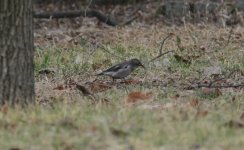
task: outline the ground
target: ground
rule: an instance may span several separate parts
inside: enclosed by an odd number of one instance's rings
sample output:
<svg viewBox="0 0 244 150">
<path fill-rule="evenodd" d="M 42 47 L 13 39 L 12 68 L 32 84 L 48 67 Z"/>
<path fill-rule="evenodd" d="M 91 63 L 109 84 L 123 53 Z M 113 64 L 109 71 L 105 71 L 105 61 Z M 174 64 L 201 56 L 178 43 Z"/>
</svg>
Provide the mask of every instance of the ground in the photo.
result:
<svg viewBox="0 0 244 150">
<path fill-rule="evenodd" d="M 2 107 L 0 113 L 0 149 L 89 149 L 139 149 L 143 150 L 154 149 L 242 149 L 244 145 L 244 104 L 243 100 L 244 66 L 244 28 L 239 26 L 222 28 L 215 25 L 197 24 L 186 24 L 182 26 L 146 25 L 135 22 L 131 25 L 120 27 L 109 27 L 105 25 L 94 27 L 96 25 L 90 24 L 75 30 L 53 29 L 46 30 L 42 28 L 35 31 L 35 69 L 37 105 L 28 107 L 27 109 Z M 139 58 L 147 69 L 139 68 L 124 81 L 119 80 L 114 83 L 107 77 L 97 77 L 96 74 L 114 64 L 132 58 Z M 168 34 L 173 35 L 164 42 L 162 52 L 172 51 L 152 61 L 154 57 L 158 56 L 161 43 Z"/>
</svg>

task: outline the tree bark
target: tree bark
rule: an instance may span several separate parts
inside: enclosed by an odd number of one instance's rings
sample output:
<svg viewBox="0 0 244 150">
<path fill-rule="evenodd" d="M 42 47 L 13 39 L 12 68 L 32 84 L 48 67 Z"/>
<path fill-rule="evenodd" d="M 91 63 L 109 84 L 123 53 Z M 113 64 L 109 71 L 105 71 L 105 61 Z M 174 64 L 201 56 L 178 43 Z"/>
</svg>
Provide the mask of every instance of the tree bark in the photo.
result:
<svg viewBox="0 0 244 150">
<path fill-rule="evenodd" d="M 33 39 L 33 15 L 32 0 L 0 0 L 0 105 L 8 104 L 13 105 L 19 104 L 24 105 L 28 104 L 30 102 L 34 102 L 34 64 L 33 60 L 34 56 Z"/>
</svg>

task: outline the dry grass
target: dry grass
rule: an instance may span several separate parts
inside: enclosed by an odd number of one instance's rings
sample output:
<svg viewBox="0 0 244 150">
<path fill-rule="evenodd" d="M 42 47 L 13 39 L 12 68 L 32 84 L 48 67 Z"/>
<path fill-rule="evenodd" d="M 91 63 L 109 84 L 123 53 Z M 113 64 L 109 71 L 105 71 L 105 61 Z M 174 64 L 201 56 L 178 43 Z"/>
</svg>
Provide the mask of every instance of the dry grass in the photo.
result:
<svg viewBox="0 0 244 150">
<path fill-rule="evenodd" d="M 0 149 L 14 148 L 27 149 L 149 149 L 240 149 L 244 146 L 243 117 L 243 88 L 231 88 L 219 89 L 217 93 L 208 89 L 184 89 L 189 85 L 189 81 L 198 81 L 202 80 L 209 81 L 219 77 L 224 77 L 229 80 L 222 83 L 243 83 L 244 59 L 244 33 L 243 27 L 237 27 L 233 29 L 228 45 L 227 44 L 231 28 L 220 28 L 210 25 L 188 25 L 184 27 L 146 26 L 136 24 L 132 26 L 117 28 L 86 28 L 75 31 L 52 33 L 51 37 L 45 38 L 39 31 L 40 37 L 36 37 L 36 84 L 37 106 L 32 106 L 26 110 L 7 108 L 2 108 L 0 114 Z M 129 84 L 119 84 L 111 85 L 108 78 L 104 77 L 99 78 L 100 82 L 112 86 L 109 88 L 94 92 L 92 96 L 85 96 L 70 83 L 75 82 L 90 88 L 95 78 L 94 74 L 113 64 L 132 57 L 140 58 L 147 68 L 146 70 L 138 69 L 129 77 L 135 81 Z M 190 61 L 190 65 L 178 60 L 170 53 L 150 63 L 148 61 L 157 56 L 160 43 L 169 33 L 175 33 L 173 37 L 164 44 L 164 51 L 175 50 L 175 54 Z M 141 99 L 137 104 L 128 105 L 128 96 L 133 91 L 139 91 L 136 100 Z M 38 73 L 39 69 L 55 68 L 55 74 L 44 75 Z M 205 69 L 214 66 L 221 68 L 220 74 L 215 74 Z M 232 70 L 236 70 L 232 76 L 226 77 Z M 149 96 L 140 95 L 140 92 L 152 94 Z"/>
</svg>

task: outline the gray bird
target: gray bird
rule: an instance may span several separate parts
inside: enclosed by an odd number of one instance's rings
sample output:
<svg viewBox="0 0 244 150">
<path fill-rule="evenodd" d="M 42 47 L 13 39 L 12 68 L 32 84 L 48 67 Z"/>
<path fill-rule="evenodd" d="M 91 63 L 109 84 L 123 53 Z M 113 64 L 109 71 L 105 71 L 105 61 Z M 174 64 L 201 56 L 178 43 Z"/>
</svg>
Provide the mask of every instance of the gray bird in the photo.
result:
<svg viewBox="0 0 244 150">
<path fill-rule="evenodd" d="M 96 75 L 106 75 L 112 77 L 113 81 L 115 79 L 121 79 L 126 77 L 137 68 L 141 66 L 141 67 L 145 68 L 142 64 L 138 59 L 133 59 L 126 61 L 113 66 L 102 72 Z"/>
</svg>

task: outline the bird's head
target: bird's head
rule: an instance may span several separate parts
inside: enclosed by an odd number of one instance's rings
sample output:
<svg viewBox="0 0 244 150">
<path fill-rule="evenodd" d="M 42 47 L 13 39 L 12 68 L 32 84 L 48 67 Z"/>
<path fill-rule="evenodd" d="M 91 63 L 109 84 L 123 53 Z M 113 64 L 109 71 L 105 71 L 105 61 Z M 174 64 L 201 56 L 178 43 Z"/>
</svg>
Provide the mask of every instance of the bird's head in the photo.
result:
<svg viewBox="0 0 244 150">
<path fill-rule="evenodd" d="M 131 65 L 136 66 L 134 67 L 139 67 L 140 66 L 144 68 L 145 68 L 139 60 L 135 58 L 136 59 L 131 59 L 130 61 Z"/>
</svg>

